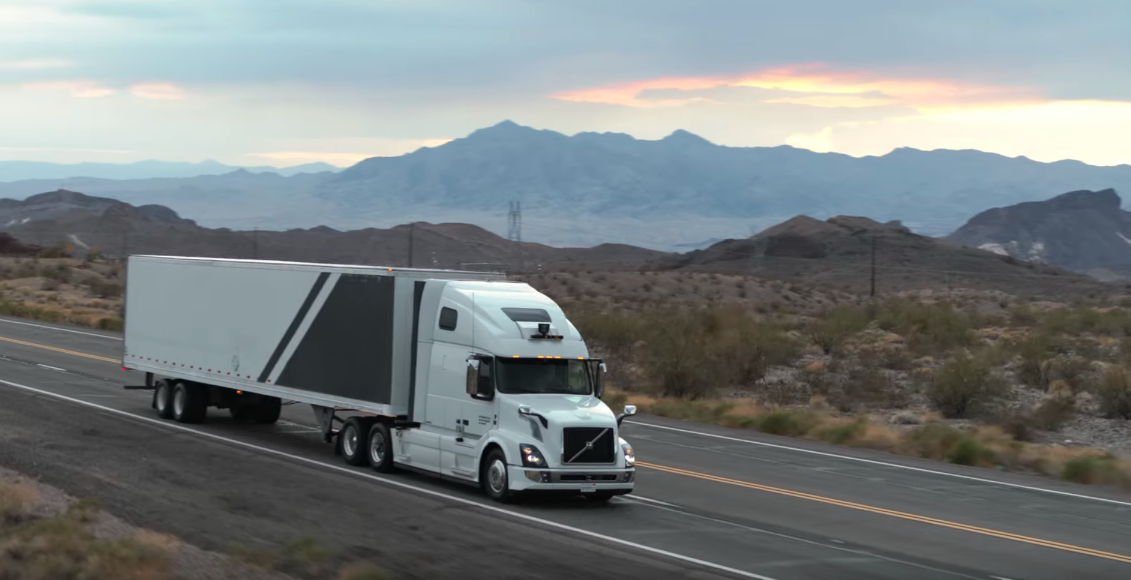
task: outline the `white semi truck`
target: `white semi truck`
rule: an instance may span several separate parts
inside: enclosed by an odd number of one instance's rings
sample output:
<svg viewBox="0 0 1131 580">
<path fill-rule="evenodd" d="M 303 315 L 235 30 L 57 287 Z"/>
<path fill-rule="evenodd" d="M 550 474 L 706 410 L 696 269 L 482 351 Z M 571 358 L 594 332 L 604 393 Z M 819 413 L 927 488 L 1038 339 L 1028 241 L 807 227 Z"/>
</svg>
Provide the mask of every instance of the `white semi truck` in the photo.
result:
<svg viewBox="0 0 1131 580">
<path fill-rule="evenodd" d="M 160 417 L 190 424 L 205 420 L 209 406 L 228 410 L 235 420 L 266 424 L 278 421 L 283 400 L 310 404 L 324 437 L 350 466 L 368 465 L 382 473 L 401 468 L 480 486 L 491 498 L 505 502 L 521 491 L 555 491 L 581 494 L 600 502 L 634 490 L 635 458 L 631 446 L 618 435 L 621 419 L 636 412 L 630 405 L 618 416 L 601 400 L 606 365 L 590 356 L 582 337 L 555 302 L 527 285 L 490 273 L 202 258 L 131 256 L 128 267 L 123 368 L 146 373 L 144 388 L 153 390 L 153 407 Z"/>
</svg>

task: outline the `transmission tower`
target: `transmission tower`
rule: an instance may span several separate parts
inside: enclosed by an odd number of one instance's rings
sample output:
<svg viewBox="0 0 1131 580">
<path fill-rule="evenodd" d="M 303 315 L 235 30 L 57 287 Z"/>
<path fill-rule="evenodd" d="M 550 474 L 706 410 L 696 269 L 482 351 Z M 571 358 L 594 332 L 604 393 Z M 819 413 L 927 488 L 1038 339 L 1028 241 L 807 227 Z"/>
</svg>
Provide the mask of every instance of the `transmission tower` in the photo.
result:
<svg viewBox="0 0 1131 580">
<path fill-rule="evenodd" d="M 522 243 L 522 225 L 521 202 L 517 201 L 511 201 L 508 217 L 508 239 L 513 242 Z"/>
<path fill-rule="evenodd" d="M 520 270 L 524 269 L 525 263 L 524 248 L 522 244 L 522 226 L 521 201 L 511 201 L 508 216 L 508 239 L 518 244 L 520 256 Z"/>
</svg>

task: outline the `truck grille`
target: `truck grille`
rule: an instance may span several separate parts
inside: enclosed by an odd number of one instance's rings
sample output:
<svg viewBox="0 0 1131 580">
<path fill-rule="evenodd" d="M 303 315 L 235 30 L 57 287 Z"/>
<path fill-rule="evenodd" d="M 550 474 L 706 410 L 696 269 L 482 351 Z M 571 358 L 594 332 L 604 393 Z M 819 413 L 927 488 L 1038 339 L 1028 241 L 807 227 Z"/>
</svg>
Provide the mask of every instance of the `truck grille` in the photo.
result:
<svg viewBox="0 0 1131 580">
<path fill-rule="evenodd" d="M 563 464 L 610 464 L 616 461 L 615 441 L 615 432 L 610 428 L 578 427 L 566 427 L 563 434 L 563 451 L 562 460 Z M 586 447 L 591 443 L 591 448 Z"/>
</svg>

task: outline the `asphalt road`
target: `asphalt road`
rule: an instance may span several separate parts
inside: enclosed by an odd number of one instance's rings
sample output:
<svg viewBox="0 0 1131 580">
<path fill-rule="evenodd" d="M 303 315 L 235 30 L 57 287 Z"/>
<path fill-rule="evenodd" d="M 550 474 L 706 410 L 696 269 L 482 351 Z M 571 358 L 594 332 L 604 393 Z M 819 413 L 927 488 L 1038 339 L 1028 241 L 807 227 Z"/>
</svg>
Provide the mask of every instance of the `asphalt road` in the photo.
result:
<svg viewBox="0 0 1131 580">
<path fill-rule="evenodd" d="M 403 577 L 438 578 L 657 578 L 870 579 L 1123 579 L 1131 577 L 1131 497 L 1114 490 L 904 458 L 645 416 L 627 421 L 623 436 L 634 444 L 639 463 L 637 493 L 602 507 L 574 501 L 530 501 L 502 508 L 480 496 L 477 490 L 404 473 L 386 476 L 344 466 L 317 434 L 308 406 L 286 406 L 282 422 L 270 427 L 237 425 L 215 409 L 206 424 L 188 427 L 155 419 L 148 392 L 124 391 L 120 385 L 140 383 L 142 376 L 118 370 L 122 343 L 118 336 L 0 318 L 0 464 L 36 476 L 75 495 L 99 498 L 116 514 L 136 524 L 176 534 L 203 548 L 279 543 L 300 536 L 316 536 L 350 556 L 371 558 Z"/>
</svg>

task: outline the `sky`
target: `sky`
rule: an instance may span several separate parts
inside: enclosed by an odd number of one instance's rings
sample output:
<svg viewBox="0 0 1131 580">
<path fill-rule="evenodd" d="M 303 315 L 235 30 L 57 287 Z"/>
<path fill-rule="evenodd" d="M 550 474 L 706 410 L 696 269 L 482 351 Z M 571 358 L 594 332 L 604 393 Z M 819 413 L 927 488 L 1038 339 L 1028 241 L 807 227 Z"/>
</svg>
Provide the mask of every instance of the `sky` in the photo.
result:
<svg viewBox="0 0 1131 580">
<path fill-rule="evenodd" d="M 236 165 L 290 165 L 318 161 L 345 166 L 370 156 L 397 155 L 451 140 L 504 120 L 559 132 L 610 131 L 656 140 L 680 128 L 727 146 L 793 146 L 855 155 L 881 155 L 899 147 L 983 150 L 1044 161 L 1075 159 L 1098 165 L 1131 164 L 1131 42 L 1127 34 L 1131 3 L 1125 0 L 887 0 L 570 0 L 564 3 L 528 0 L 0 0 L 0 158 L 60 162 L 200 161 L 208 158 Z"/>
</svg>

